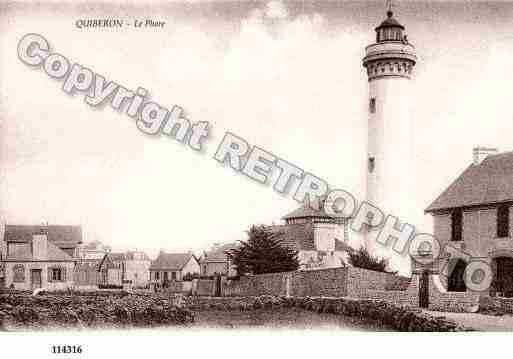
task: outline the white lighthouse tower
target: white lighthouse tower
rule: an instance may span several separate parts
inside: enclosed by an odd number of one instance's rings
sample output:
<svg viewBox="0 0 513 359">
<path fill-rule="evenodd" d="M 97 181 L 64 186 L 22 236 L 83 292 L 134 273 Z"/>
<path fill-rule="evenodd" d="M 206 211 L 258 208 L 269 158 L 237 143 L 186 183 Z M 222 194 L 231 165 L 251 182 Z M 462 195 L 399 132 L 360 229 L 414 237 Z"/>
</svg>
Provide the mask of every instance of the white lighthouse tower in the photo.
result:
<svg viewBox="0 0 513 359">
<path fill-rule="evenodd" d="M 379 208 L 387 215 L 391 214 L 401 219 L 401 223 L 408 222 L 413 209 L 411 202 L 413 195 L 411 191 L 412 175 L 412 122 L 409 97 L 411 93 L 412 77 L 412 71 L 416 61 L 415 50 L 413 45 L 409 43 L 404 32 L 405 29 L 395 18 L 389 6 L 386 19 L 376 28 L 376 42 L 366 47 L 362 65 L 367 69 L 369 88 L 368 124 L 368 158 L 366 198 L 368 202 Z M 375 249 L 373 232 L 368 232 L 366 236 L 366 245 L 369 250 Z"/>
</svg>

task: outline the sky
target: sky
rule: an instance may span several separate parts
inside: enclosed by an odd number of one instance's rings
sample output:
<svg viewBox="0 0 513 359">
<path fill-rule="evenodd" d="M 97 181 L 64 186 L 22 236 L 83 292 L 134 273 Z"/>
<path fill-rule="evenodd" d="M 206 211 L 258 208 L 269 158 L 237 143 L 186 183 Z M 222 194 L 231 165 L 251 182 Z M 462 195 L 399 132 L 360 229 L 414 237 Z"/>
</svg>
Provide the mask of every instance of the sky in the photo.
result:
<svg viewBox="0 0 513 359">
<path fill-rule="evenodd" d="M 82 224 L 85 241 L 100 240 L 117 250 L 140 249 L 154 256 L 161 248 L 169 251 L 200 250 L 216 242 L 228 242 L 246 238 L 244 232 L 253 224 L 281 223 L 281 217 L 298 206 L 291 195 L 281 195 L 221 165 L 211 158 L 227 130 L 361 198 L 365 181 L 366 160 L 367 78 L 361 63 L 365 46 L 374 41 L 374 29 L 385 17 L 385 2 L 305 1 L 274 1 L 243 2 L 201 1 L 176 2 L 125 2 L 69 3 L 55 1 L 39 4 L 1 2 L 0 24 L 0 223 L 19 224 Z M 513 92 L 513 4 L 508 2 L 434 2 L 404 1 L 394 3 L 395 17 L 403 24 L 419 58 L 413 79 L 414 167 L 416 211 L 408 221 L 424 231 L 431 231 L 431 219 L 423 210 L 470 164 L 474 145 L 493 146 L 502 151 L 513 150 L 511 127 L 513 118 L 510 97 Z M 62 83 L 48 77 L 44 71 L 27 67 L 16 56 L 17 42 L 27 33 L 39 33 L 49 40 L 53 50 L 132 90 L 140 86 L 149 90 L 151 99 L 165 106 L 181 105 L 191 121 L 209 121 L 212 129 L 204 153 L 198 153 L 172 139 L 163 136 L 149 137 L 140 132 L 131 118 L 108 107 L 95 110 L 83 102 L 83 94 L 67 95 L 61 89 Z M 76 29 L 75 20 L 113 17 L 129 20 L 149 18 L 166 21 L 164 29 Z M 398 259 L 395 264 L 403 269 L 405 262 Z"/>
</svg>

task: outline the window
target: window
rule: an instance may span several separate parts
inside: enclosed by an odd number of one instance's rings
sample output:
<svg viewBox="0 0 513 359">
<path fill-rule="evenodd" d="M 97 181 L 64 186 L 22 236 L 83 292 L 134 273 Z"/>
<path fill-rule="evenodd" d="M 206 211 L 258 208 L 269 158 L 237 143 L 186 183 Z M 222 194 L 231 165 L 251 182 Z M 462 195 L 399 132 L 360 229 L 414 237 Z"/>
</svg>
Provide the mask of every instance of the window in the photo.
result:
<svg viewBox="0 0 513 359">
<path fill-rule="evenodd" d="M 13 267 L 13 282 L 25 282 L 25 268 L 23 265 L 19 264 Z"/>
<path fill-rule="evenodd" d="M 509 205 L 500 205 L 497 210 L 497 237 L 501 238 L 508 237 L 509 237 Z"/>
<path fill-rule="evenodd" d="M 159 272 L 155 272 L 154 277 L 155 275 L 155 280 L 159 280 Z"/>
<path fill-rule="evenodd" d="M 461 241 L 462 239 L 462 211 L 458 209 L 458 210 L 453 211 L 451 217 L 452 227 L 451 240 L 454 241 Z"/>
<path fill-rule="evenodd" d="M 55 282 L 66 281 L 66 273 L 64 268 L 54 267 L 52 268 L 48 268 L 48 275 L 47 280 L 50 282 Z"/>
<path fill-rule="evenodd" d="M 169 273 L 168 272 L 164 272 L 164 278 L 163 276 L 164 282 L 167 282 L 168 281 L 168 277 Z"/>
<path fill-rule="evenodd" d="M 371 113 L 375 113 L 376 109 L 376 100 L 375 98 L 371 98 L 369 102 L 369 112 Z"/>
<path fill-rule="evenodd" d="M 52 275 L 51 280 L 54 281 L 62 281 L 62 270 L 58 268 L 53 268 L 52 271 Z"/>
<path fill-rule="evenodd" d="M 374 171 L 375 165 L 375 158 L 373 157 L 369 157 L 368 162 L 368 169 L 369 173 L 372 173 Z"/>
<path fill-rule="evenodd" d="M 172 280 L 176 280 L 176 276 L 177 278 L 176 273 L 177 272 L 171 272 L 171 278 Z"/>
</svg>

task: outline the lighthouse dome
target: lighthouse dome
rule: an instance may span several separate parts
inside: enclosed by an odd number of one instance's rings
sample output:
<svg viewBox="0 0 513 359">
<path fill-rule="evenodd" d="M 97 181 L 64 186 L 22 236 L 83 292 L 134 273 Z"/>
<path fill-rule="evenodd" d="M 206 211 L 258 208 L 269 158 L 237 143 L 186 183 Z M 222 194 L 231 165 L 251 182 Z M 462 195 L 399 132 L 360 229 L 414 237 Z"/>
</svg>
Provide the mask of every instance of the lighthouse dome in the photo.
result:
<svg viewBox="0 0 513 359">
<path fill-rule="evenodd" d="M 375 29 L 376 33 L 376 42 L 391 41 L 404 41 L 404 36 L 403 34 L 404 26 L 399 23 L 393 16 L 393 12 L 388 10 L 387 14 L 387 18 Z"/>
</svg>

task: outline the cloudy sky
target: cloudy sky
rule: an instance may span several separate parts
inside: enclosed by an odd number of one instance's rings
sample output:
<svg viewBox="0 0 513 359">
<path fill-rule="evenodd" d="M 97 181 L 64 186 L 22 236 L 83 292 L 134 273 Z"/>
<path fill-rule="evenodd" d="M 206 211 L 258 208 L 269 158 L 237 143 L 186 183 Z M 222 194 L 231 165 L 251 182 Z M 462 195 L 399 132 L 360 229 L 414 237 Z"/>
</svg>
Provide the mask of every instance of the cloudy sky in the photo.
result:
<svg viewBox="0 0 513 359">
<path fill-rule="evenodd" d="M 44 5 L 2 2 L 0 24 L 0 223 L 28 223 L 82 224 L 86 240 L 101 240 L 119 250 L 139 247 L 154 255 L 161 247 L 168 250 L 200 249 L 212 243 L 242 239 L 245 231 L 252 223 L 280 223 L 280 217 L 297 206 L 290 196 L 282 196 L 218 164 L 211 158 L 225 131 L 231 131 L 339 187 L 361 196 L 364 182 L 366 126 L 367 82 L 361 63 L 364 47 L 374 41 L 374 28 L 385 18 L 385 2 L 346 2 L 342 1 L 162 2 L 79 5 L 53 1 Z M 432 228 L 430 218 L 422 210 L 469 164 L 473 145 L 497 146 L 501 151 L 513 150 L 511 95 L 513 91 L 513 3 L 504 2 L 396 2 L 395 15 L 406 27 L 409 40 L 415 44 L 419 56 L 412 99 L 414 112 L 415 199 L 419 209 L 410 220 L 425 230 Z M 108 107 L 96 110 L 83 103 L 83 93 L 70 96 L 61 91 L 62 82 L 51 79 L 41 70 L 30 69 L 16 57 L 16 45 L 25 33 L 40 33 L 48 39 L 53 50 L 132 90 L 140 86 L 149 90 L 151 99 L 166 106 L 182 105 L 191 121 L 210 121 L 213 130 L 203 155 L 169 138 L 144 136 L 129 117 Z M 76 29 L 75 20 L 96 18 L 151 19 L 167 21 L 164 29 Z"/>
</svg>

